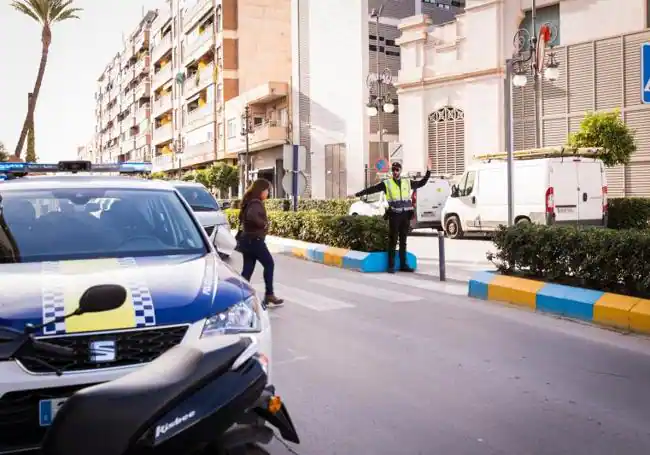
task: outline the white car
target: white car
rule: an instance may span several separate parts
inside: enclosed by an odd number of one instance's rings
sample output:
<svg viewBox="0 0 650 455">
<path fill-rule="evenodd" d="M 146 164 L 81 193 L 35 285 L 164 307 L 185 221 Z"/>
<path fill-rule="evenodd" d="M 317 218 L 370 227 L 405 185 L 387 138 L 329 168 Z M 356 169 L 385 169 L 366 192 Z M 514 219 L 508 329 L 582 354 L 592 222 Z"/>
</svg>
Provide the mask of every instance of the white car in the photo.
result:
<svg viewBox="0 0 650 455">
<path fill-rule="evenodd" d="M 193 182 L 173 181 L 172 184 L 186 200 L 194 212 L 196 217 L 206 231 L 221 257 L 225 259 L 229 258 L 234 252 L 236 245 L 236 241 L 232 233 L 227 217 L 212 194 L 202 184 Z"/>
<path fill-rule="evenodd" d="M 448 178 L 440 176 L 431 176 L 425 186 L 420 188 L 413 193 L 412 200 L 415 211 L 415 216 L 411 223 L 411 229 L 428 228 L 432 228 L 442 230 L 442 218 L 441 213 L 444 205 L 451 193 L 451 184 Z M 349 210 L 349 215 L 374 216 L 383 216 L 388 206 L 384 191 L 362 198 L 363 199 L 352 204 Z"/>
<path fill-rule="evenodd" d="M 257 337 L 260 355 L 271 367 L 271 327 L 266 307 L 249 283 L 218 257 L 216 250 L 187 203 L 170 183 L 163 181 L 79 174 L 73 175 L 21 177 L 1 182 L 0 254 L 0 454 L 16 453 L 38 448 L 59 407 L 74 392 L 88 386 L 116 379 L 152 361 L 171 347 L 208 338 L 215 349 L 230 345 L 244 335 Z M 85 290 L 100 284 L 117 284 L 127 289 L 127 299 L 120 308 L 100 314 L 84 314 L 63 322 L 57 318 L 75 311 Z M 0 172 L 29 171 L 30 164 L 0 163 Z M 28 342 L 16 353 L 10 347 L 25 332 L 33 333 Z M 62 355 L 60 349 L 75 350 L 77 356 Z M 51 169 L 67 169 L 66 163 L 57 163 Z"/>
</svg>

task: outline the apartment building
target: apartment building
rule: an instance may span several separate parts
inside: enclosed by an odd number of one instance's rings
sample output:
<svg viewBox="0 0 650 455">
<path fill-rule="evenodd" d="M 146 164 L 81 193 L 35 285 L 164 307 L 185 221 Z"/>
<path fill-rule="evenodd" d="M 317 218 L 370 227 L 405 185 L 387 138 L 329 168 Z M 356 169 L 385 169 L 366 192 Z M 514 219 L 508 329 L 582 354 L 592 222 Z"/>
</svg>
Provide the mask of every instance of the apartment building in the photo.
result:
<svg viewBox="0 0 650 455">
<path fill-rule="evenodd" d="M 98 156 L 96 154 L 96 150 L 95 145 L 93 140 L 87 144 L 78 146 L 76 156 L 78 160 L 89 161 L 95 163 L 99 162 Z"/>
<path fill-rule="evenodd" d="M 436 172 L 460 175 L 476 155 L 505 151 L 504 63 L 513 53 L 513 37 L 520 28 L 532 33 L 531 0 L 472 0 L 467 2 L 466 11 L 453 22 L 436 26 L 425 15 L 404 19 L 401 25 L 402 68 L 399 75 L 400 137 L 404 150 L 405 169 L 419 169 L 430 158 Z M 537 27 L 549 22 L 556 33 L 553 50 L 559 66 L 559 79 L 552 80 L 542 77 L 539 91 L 535 92 L 532 73 L 523 87 L 513 87 L 512 95 L 514 146 L 519 150 L 535 147 L 538 140 L 543 147 L 564 145 L 570 133 L 577 131 L 586 112 L 620 109 L 622 118 L 635 132 L 637 149 L 629 164 L 607 169 L 608 191 L 610 196 L 650 197 L 650 105 L 642 101 L 641 50 L 644 43 L 650 43 L 650 1 L 644 0 L 536 0 Z"/>
<path fill-rule="evenodd" d="M 113 57 L 99 78 L 96 96 L 96 148 L 93 162 L 151 161 L 150 88 L 151 84 L 150 37 L 150 27 L 156 16 L 156 11 L 149 11 L 143 16 L 135 30 L 125 37 L 123 49 Z"/>
<path fill-rule="evenodd" d="M 381 112 L 382 140 L 380 146 L 379 121 L 378 115 L 369 118 L 367 106 L 373 93 L 367 83 L 368 76 L 376 77 L 376 63 L 379 58 L 380 73 L 387 67 L 396 81 L 400 66 L 400 49 L 395 41 L 399 36 L 398 24 L 401 19 L 411 16 L 417 11 L 428 11 L 436 24 L 450 21 L 461 8 L 461 2 L 409 0 L 330 0 L 326 1 L 292 0 L 292 76 L 293 86 L 291 96 L 292 142 L 303 145 L 308 151 L 309 195 L 316 198 L 344 197 L 357 191 L 376 180 L 375 164 L 382 158 L 388 161 L 400 159 L 399 134 L 399 109 L 395 87 L 390 88 L 396 112 Z M 383 6 L 378 25 L 371 12 Z"/>
</svg>

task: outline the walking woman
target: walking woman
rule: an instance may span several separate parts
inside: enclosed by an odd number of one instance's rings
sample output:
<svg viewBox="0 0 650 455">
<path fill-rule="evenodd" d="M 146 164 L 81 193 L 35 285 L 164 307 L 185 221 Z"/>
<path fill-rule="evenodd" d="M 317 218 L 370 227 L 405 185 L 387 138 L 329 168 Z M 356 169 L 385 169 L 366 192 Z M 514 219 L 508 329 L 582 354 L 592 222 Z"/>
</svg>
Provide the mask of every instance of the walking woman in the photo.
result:
<svg viewBox="0 0 650 455">
<path fill-rule="evenodd" d="M 270 184 L 267 180 L 257 179 L 252 183 L 243 196 L 240 214 L 240 225 L 241 233 L 239 237 L 239 248 L 243 256 L 243 265 L 242 276 L 250 281 L 258 260 L 263 267 L 263 274 L 265 285 L 265 301 L 270 306 L 279 306 L 283 304 L 283 300 L 276 297 L 273 288 L 274 260 L 265 242 L 265 238 L 268 231 L 268 219 L 263 200 L 268 199 Z"/>
</svg>

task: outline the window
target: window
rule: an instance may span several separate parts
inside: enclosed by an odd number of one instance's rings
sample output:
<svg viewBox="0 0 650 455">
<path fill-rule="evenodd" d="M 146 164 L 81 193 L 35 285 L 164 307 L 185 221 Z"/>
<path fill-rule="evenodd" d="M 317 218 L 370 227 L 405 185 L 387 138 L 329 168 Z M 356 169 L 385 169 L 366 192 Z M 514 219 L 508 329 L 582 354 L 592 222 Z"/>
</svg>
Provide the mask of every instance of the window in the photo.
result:
<svg viewBox="0 0 650 455">
<path fill-rule="evenodd" d="M 553 34 L 557 36 L 551 44 L 555 46 L 561 45 L 561 37 L 559 33 L 560 29 L 560 4 L 555 4 L 536 9 L 536 27 L 535 36 L 538 36 L 541 26 L 547 23 L 551 23 L 553 30 Z M 524 18 L 521 23 L 519 28 L 527 30 L 529 34 L 532 33 L 532 14 L 529 9 L 525 14 Z"/>
<path fill-rule="evenodd" d="M 191 186 L 177 186 L 176 188 L 190 206 L 194 212 L 202 212 L 219 211 L 220 207 L 214 197 L 202 186 L 193 185 Z"/>
<path fill-rule="evenodd" d="M 287 127 L 289 123 L 288 118 L 288 109 L 286 108 L 282 108 L 280 111 L 280 125 L 284 127 Z"/>
<path fill-rule="evenodd" d="M 228 139 L 232 139 L 236 137 L 237 136 L 236 131 L 236 121 L 233 117 L 233 119 L 229 119 L 227 123 L 227 137 Z"/>
<path fill-rule="evenodd" d="M 464 150 L 464 135 L 465 131 L 464 114 L 462 110 L 448 106 L 440 109 L 429 115 L 428 122 L 428 155 L 432 165 L 432 172 L 435 174 L 444 174 L 459 175 L 463 174 L 465 165 Z"/>
<path fill-rule="evenodd" d="M 91 258 L 136 257 L 175 255 L 206 254 L 207 250 L 198 227 L 193 221 L 176 193 L 161 190 L 78 188 L 73 187 L 42 190 L 3 191 L 3 209 L 0 218 L 0 230 L 6 237 L 0 236 L 0 263 L 56 261 Z"/>
</svg>

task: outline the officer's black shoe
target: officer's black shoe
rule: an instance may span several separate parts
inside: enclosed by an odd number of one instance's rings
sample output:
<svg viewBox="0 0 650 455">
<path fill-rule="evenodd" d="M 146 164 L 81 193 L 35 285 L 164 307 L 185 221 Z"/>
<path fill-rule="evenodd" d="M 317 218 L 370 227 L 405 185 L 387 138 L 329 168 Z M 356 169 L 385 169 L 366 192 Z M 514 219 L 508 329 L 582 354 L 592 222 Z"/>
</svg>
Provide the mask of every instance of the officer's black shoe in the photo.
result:
<svg viewBox="0 0 650 455">
<path fill-rule="evenodd" d="M 400 270 L 402 272 L 406 272 L 411 273 L 415 272 L 415 269 L 408 267 L 401 267 Z"/>
<path fill-rule="evenodd" d="M 387 273 L 393 274 L 395 273 L 395 269 L 393 267 L 389 267 L 387 271 Z"/>
</svg>

